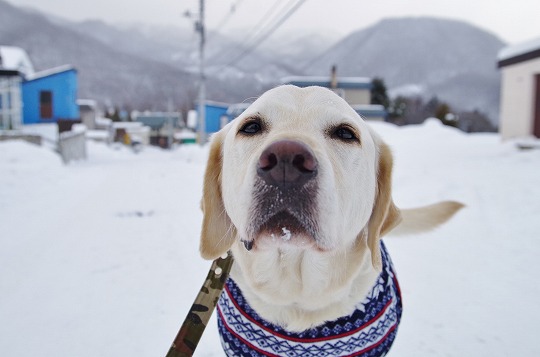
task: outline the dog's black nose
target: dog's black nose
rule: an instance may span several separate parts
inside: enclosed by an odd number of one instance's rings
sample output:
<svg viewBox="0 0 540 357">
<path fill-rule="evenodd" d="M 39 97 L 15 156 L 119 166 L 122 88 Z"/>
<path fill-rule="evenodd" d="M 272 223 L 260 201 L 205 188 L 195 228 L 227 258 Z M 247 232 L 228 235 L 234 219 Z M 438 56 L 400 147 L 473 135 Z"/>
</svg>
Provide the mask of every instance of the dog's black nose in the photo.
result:
<svg viewBox="0 0 540 357">
<path fill-rule="evenodd" d="M 282 140 L 273 143 L 263 151 L 259 159 L 257 170 L 258 175 L 269 185 L 277 186 L 282 189 L 302 186 L 311 179 L 316 176 L 318 164 L 311 150 L 304 144 L 300 142 L 291 140 Z"/>
</svg>

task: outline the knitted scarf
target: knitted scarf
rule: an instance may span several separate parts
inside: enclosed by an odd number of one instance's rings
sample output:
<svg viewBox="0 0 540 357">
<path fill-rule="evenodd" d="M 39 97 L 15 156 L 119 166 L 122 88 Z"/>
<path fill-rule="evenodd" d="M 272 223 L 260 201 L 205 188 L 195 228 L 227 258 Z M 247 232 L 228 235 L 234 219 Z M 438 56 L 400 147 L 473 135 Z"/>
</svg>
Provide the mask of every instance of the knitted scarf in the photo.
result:
<svg viewBox="0 0 540 357">
<path fill-rule="evenodd" d="M 383 269 L 372 289 L 366 298 L 356 306 L 356 310 L 352 314 L 299 333 L 293 333 L 264 320 L 251 308 L 234 280 L 228 279 L 218 302 L 218 326 L 223 348 L 228 357 L 256 357 L 260 356 L 315 357 L 359 356 L 366 357 L 385 356 L 393 343 L 402 312 L 401 294 L 392 263 L 383 243 L 381 242 Z"/>
</svg>

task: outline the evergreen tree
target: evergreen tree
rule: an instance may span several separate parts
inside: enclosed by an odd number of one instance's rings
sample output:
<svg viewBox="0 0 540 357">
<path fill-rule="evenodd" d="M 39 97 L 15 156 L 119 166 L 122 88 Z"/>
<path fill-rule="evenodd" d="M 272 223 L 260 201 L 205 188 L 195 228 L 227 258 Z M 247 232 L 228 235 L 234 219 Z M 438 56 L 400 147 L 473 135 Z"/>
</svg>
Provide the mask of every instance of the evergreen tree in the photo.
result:
<svg viewBox="0 0 540 357">
<path fill-rule="evenodd" d="M 382 78 L 375 77 L 372 81 L 371 98 L 371 104 L 383 105 L 385 109 L 388 109 L 390 105 L 390 101 L 388 97 L 387 90 L 386 86 Z"/>
</svg>

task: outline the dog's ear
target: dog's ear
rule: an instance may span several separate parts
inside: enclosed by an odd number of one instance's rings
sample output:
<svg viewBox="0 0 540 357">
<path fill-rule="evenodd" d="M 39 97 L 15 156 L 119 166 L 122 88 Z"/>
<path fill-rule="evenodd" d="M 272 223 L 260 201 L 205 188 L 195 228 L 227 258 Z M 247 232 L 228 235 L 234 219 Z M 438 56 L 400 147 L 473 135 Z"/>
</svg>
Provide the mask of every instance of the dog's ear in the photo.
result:
<svg viewBox="0 0 540 357">
<path fill-rule="evenodd" d="M 379 271 L 382 269 L 382 260 L 380 248 L 380 238 L 401 222 L 401 215 L 399 210 L 393 202 L 391 192 L 392 171 L 393 161 L 392 155 L 388 146 L 380 141 L 379 145 L 379 155 L 377 179 L 377 188 L 375 202 L 368 225 L 368 246 L 371 252 L 372 259 L 372 263 L 375 269 Z"/>
<path fill-rule="evenodd" d="M 214 135 L 212 139 L 208 161 L 204 178 L 203 195 L 201 206 L 203 213 L 203 220 L 201 233 L 200 248 L 201 256 L 205 259 L 214 260 L 229 250 L 234 241 L 236 234 L 236 230 L 226 212 L 223 204 L 221 185 L 222 159 L 222 149 L 224 137 L 224 132 L 222 131 Z"/>
</svg>

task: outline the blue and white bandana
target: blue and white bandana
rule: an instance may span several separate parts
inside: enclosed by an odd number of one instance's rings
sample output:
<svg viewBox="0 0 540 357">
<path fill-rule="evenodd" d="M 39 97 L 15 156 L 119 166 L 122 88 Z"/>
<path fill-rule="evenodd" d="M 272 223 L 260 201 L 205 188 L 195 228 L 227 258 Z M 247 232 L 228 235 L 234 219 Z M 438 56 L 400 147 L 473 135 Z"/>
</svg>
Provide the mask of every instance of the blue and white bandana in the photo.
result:
<svg viewBox="0 0 540 357">
<path fill-rule="evenodd" d="M 381 242 L 383 269 L 371 291 L 363 302 L 359 303 L 352 314 L 299 333 L 293 333 L 262 319 L 250 306 L 233 280 L 229 278 L 218 302 L 218 325 L 223 349 L 228 357 L 257 357 L 261 356 L 282 357 L 322 357 L 355 356 L 368 357 L 385 356 L 393 343 L 402 312 L 401 294 L 392 263 L 385 247 Z"/>
</svg>

